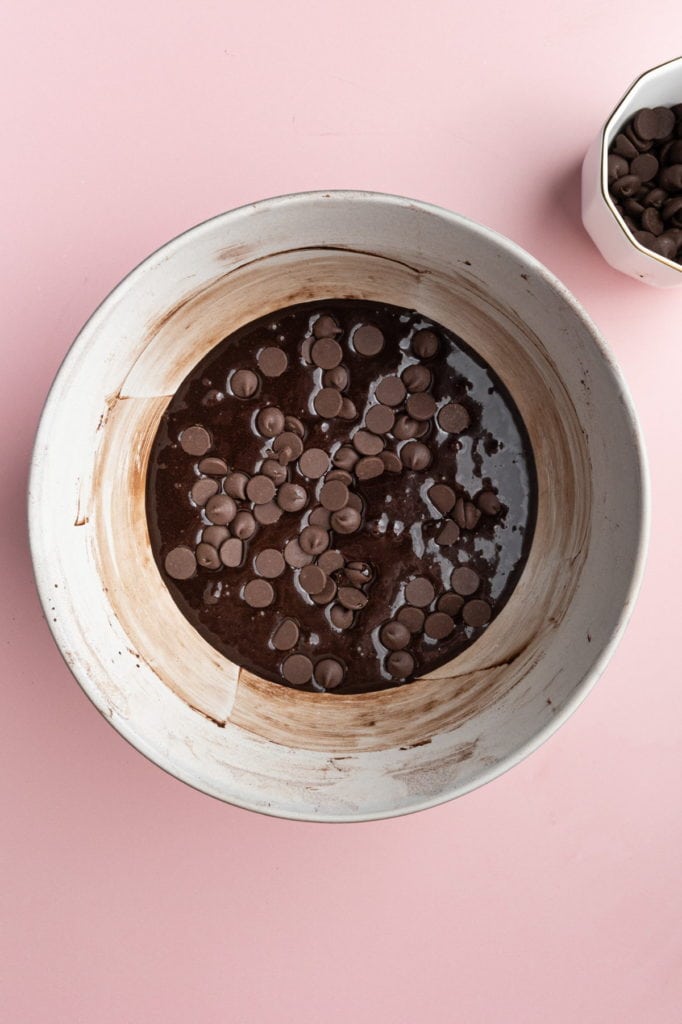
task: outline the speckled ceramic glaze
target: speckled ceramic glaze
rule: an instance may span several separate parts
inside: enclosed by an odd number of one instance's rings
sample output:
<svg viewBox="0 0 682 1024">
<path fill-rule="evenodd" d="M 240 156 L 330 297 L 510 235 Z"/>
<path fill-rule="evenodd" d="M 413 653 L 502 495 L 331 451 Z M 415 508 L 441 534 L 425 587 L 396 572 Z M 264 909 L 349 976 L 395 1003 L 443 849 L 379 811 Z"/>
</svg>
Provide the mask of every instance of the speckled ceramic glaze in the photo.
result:
<svg viewBox="0 0 682 1024">
<path fill-rule="evenodd" d="M 40 595 L 57 642 L 82 687 L 123 736 L 160 766 L 207 793 L 244 807 L 294 818 L 347 821 L 403 814 L 459 795 L 505 771 L 552 733 L 580 702 L 605 665 L 629 614 L 640 577 L 647 520 L 647 496 L 641 443 L 626 389 L 594 328 L 569 294 L 543 267 L 505 238 L 447 211 L 408 199 L 365 192 L 319 192 L 274 198 L 224 214 L 187 232 L 151 256 L 117 287 L 85 326 L 62 366 L 49 397 L 37 437 L 30 486 L 31 541 Z M 374 693 L 340 695 L 296 692 L 256 677 L 226 660 L 193 629 L 172 600 L 151 555 L 145 510 L 146 466 L 160 416 L 183 377 L 222 337 L 266 312 L 307 300 L 348 296 L 411 306 L 457 333 L 492 366 L 511 392 L 529 432 L 538 471 L 538 517 L 529 560 L 511 599 L 479 640 L 453 661 L 406 687 Z"/>
</svg>

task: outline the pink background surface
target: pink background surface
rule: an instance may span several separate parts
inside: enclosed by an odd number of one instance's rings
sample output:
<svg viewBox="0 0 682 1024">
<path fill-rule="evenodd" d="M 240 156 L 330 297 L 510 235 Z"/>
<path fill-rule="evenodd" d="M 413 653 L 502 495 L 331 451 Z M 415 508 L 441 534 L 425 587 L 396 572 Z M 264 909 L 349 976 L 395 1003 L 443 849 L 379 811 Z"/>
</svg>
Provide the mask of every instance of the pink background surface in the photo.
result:
<svg viewBox="0 0 682 1024">
<path fill-rule="evenodd" d="M 581 0 L 548 14 L 545 3 L 367 2 L 328 3 L 119 2 L 114 6 L 27 1 L 5 5 L 0 35 L 3 106 L 2 391 L 2 737 L 0 759 L 4 837 L 1 845 L 0 1018 L 8 1022 L 295 1022 L 397 1022 L 678 1024 L 682 1010 L 681 818 L 682 692 L 675 634 L 679 630 L 680 406 L 682 292 L 657 292 L 618 274 L 602 261 L 579 223 L 578 165 L 602 121 L 638 72 L 673 56 L 682 28 L 679 4 L 612 4 Z M 521 243 L 564 280 L 602 328 L 631 386 L 650 450 L 654 503 L 651 554 L 641 598 L 620 649 L 590 699 L 551 741 L 511 773 L 457 802 L 408 818 L 354 826 L 323 826 L 266 819 L 213 801 L 165 775 L 125 743 L 100 717 L 72 679 L 45 627 L 31 579 L 23 510 L 29 452 L 44 395 L 70 342 L 94 307 L 131 267 L 174 234 L 220 211 L 266 195 L 331 186 L 379 189 L 431 200 L 488 224 Z"/>
</svg>

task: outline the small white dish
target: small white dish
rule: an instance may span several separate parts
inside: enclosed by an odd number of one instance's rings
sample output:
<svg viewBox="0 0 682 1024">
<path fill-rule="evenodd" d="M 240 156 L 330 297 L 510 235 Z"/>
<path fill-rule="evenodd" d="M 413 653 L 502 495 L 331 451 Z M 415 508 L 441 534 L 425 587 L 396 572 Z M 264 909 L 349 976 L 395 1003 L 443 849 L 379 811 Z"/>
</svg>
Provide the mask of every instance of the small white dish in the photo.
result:
<svg viewBox="0 0 682 1024">
<path fill-rule="evenodd" d="M 682 56 L 648 70 L 635 80 L 608 119 L 588 150 L 582 167 L 582 217 L 585 228 L 608 263 L 616 269 L 647 284 L 659 287 L 673 287 L 682 285 L 682 269 L 681 265 L 642 246 L 632 234 L 618 212 L 609 194 L 607 160 L 609 147 L 624 124 L 640 109 L 645 107 L 670 106 L 682 102 Z"/>
</svg>

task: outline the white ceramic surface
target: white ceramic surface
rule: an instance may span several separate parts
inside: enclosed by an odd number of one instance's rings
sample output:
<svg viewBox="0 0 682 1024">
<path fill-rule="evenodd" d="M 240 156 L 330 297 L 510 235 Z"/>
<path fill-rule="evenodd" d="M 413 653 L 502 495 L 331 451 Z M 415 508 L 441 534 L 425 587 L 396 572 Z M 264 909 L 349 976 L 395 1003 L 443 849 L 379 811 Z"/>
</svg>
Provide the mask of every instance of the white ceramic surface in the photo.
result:
<svg viewBox="0 0 682 1024">
<path fill-rule="evenodd" d="M 412 812 L 466 792 L 508 769 L 550 735 L 580 703 L 608 660 L 629 615 L 642 572 L 648 516 L 647 486 L 641 440 L 625 385 L 591 322 L 559 282 L 512 242 L 449 211 L 400 197 L 344 191 L 287 195 L 237 209 L 191 229 L 148 258 L 111 293 L 80 332 L 55 381 L 42 416 L 33 458 L 29 499 L 31 545 L 39 591 L 55 638 L 84 691 L 121 734 L 157 764 L 195 787 L 238 805 L 287 817 L 331 821 L 361 820 Z M 508 386 L 526 422 L 537 459 L 539 496 L 538 521 L 528 565 L 508 604 L 472 648 L 422 681 L 376 695 L 302 694 L 254 677 L 226 661 L 192 629 L 173 603 L 150 554 L 144 510 L 144 485 L 149 449 L 161 414 L 180 381 L 202 355 L 230 331 L 269 310 L 307 299 L 349 295 L 410 305 L 459 333 L 490 362 Z"/>
<path fill-rule="evenodd" d="M 582 167 L 582 217 L 585 228 L 608 263 L 616 269 L 647 284 L 662 287 L 674 287 L 682 284 L 682 267 L 677 263 L 655 253 L 641 245 L 634 237 L 618 213 L 609 194 L 607 160 L 609 147 L 621 128 L 636 111 L 644 107 L 669 106 L 682 102 L 682 56 L 652 69 L 641 75 L 627 91 L 587 151 Z"/>
</svg>

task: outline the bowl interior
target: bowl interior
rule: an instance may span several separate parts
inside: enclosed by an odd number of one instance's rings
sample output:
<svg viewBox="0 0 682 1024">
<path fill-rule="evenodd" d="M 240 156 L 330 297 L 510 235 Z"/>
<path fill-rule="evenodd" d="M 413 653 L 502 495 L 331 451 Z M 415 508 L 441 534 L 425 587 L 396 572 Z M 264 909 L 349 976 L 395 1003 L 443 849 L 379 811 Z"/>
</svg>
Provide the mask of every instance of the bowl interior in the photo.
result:
<svg viewBox="0 0 682 1024">
<path fill-rule="evenodd" d="M 400 813 L 458 794 L 502 770 L 547 735 L 586 692 L 620 630 L 639 570 L 645 504 L 637 430 L 620 381 L 589 325 L 557 283 L 522 251 L 482 228 L 424 204 L 364 193 L 325 193 L 275 199 L 219 217 L 176 239 L 128 277 L 87 325 L 60 373 L 49 400 L 36 447 L 31 500 L 32 541 L 41 595 L 57 610 L 56 637 L 84 687 L 121 732 L 156 762 L 201 789 L 241 805 L 295 817 L 350 819 Z M 538 520 L 529 560 L 513 596 L 481 638 L 454 661 L 408 686 L 380 693 L 341 695 L 299 693 L 255 677 L 227 661 L 194 631 L 170 597 L 151 556 L 144 502 L 147 461 L 160 416 L 185 374 L 224 336 L 255 317 L 293 303 L 327 297 L 359 297 L 414 307 L 458 333 L 492 365 L 508 387 L 527 425 L 538 470 Z M 46 513 L 44 495 L 57 492 L 58 515 Z"/>
</svg>

